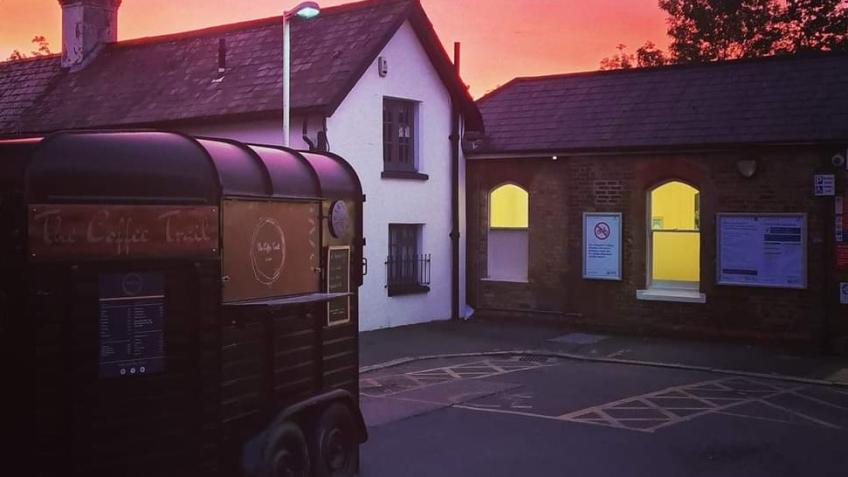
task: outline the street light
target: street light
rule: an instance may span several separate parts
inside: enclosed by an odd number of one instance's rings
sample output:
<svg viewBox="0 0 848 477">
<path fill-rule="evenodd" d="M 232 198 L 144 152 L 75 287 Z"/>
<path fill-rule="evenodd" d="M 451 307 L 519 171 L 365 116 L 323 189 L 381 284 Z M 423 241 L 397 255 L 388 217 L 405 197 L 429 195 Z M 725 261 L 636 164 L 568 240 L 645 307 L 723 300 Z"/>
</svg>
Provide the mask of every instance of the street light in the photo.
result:
<svg viewBox="0 0 848 477">
<path fill-rule="evenodd" d="M 320 12 L 320 6 L 315 2 L 311 1 L 307 1 L 299 4 L 292 9 L 284 12 L 283 17 L 283 147 L 289 147 L 290 143 L 290 89 L 291 73 L 290 69 L 291 65 L 290 52 L 291 47 L 290 32 L 290 19 L 295 16 L 306 20 L 314 18 L 318 16 Z"/>
</svg>

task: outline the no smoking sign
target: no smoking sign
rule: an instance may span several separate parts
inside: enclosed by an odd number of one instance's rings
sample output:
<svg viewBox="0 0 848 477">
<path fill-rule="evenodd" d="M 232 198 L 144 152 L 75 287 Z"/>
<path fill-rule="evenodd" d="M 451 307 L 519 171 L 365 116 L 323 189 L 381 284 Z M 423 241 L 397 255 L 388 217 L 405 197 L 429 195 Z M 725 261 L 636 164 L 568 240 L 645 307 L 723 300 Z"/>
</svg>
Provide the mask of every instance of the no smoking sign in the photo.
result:
<svg viewBox="0 0 848 477">
<path fill-rule="evenodd" d="M 595 225 L 594 230 L 594 236 L 600 240 L 607 240 L 611 234 L 611 230 L 609 225 L 605 222 L 600 222 Z"/>
</svg>

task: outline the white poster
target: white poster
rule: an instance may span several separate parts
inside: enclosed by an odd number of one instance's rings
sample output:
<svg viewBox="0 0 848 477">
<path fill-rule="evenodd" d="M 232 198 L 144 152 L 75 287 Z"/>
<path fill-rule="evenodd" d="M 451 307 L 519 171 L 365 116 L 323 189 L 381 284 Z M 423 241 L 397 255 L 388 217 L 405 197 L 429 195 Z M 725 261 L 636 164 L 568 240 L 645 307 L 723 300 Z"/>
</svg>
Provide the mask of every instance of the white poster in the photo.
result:
<svg viewBox="0 0 848 477">
<path fill-rule="evenodd" d="M 583 218 L 583 279 L 621 280 L 621 227 L 622 217 L 620 213 L 584 213 Z"/>
<path fill-rule="evenodd" d="M 787 288 L 806 288 L 806 216 L 802 214 L 718 214 L 718 250 L 717 271 L 719 284 Z"/>
</svg>

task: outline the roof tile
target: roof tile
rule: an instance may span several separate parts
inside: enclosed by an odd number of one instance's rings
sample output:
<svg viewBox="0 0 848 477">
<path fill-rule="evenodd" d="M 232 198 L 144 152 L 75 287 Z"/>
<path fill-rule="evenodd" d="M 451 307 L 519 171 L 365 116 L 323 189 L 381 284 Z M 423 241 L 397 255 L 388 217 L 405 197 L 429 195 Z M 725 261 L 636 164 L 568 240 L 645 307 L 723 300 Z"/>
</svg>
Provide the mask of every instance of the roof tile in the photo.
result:
<svg viewBox="0 0 848 477">
<path fill-rule="evenodd" d="M 844 121 L 848 107 L 848 57 L 844 53 L 810 56 L 783 57 L 620 71 L 585 73 L 534 78 L 518 78 L 481 99 L 478 104 L 484 117 L 487 132 L 481 152 L 522 152 L 552 150 L 579 150 L 797 141 L 848 141 L 848 122 Z"/>
</svg>

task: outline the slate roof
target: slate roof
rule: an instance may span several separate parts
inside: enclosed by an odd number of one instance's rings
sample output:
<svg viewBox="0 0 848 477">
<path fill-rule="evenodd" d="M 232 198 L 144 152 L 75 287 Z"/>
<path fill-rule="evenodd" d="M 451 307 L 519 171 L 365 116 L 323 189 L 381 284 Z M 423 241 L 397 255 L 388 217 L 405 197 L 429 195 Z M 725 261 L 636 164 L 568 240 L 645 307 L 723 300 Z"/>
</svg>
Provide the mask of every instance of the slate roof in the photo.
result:
<svg viewBox="0 0 848 477">
<path fill-rule="evenodd" d="M 530 78 L 517 78 L 477 101 L 486 124 L 486 135 L 476 153 L 532 152 L 555 152 L 752 144 L 848 141 L 848 56 L 844 54 L 824 54 L 813 56 L 792 56 L 617 71 L 605 71 Z"/>
<path fill-rule="evenodd" d="M 4 131 L 17 132 L 20 118 L 48 89 L 61 72 L 60 58 L 57 54 L 49 57 L 23 60 L 5 63 L 0 63 L 0 134 Z"/>
<path fill-rule="evenodd" d="M 280 16 L 176 34 L 107 44 L 90 64 L 76 72 L 60 69 L 58 57 L 0 63 L 0 135 L 78 128 L 159 125 L 180 121 L 238 116 L 279 115 L 282 108 L 282 26 Z M 409 21 L 456 102 L 461 105 L 471 126 L 481 123 L 479 112 L 438 39 L 418 0 L 367 0 L 323 9 L 319 17 L 309 21 L 295 20 L 292 25 L 292 108 L 294 112 L 314 112 L 331 115 L 371 63 L 405 21 Z M 222 81 L 217 83 L 219 42 L 225 40 L 227 69 Z"/>
</svg>

